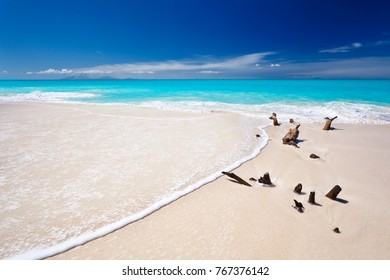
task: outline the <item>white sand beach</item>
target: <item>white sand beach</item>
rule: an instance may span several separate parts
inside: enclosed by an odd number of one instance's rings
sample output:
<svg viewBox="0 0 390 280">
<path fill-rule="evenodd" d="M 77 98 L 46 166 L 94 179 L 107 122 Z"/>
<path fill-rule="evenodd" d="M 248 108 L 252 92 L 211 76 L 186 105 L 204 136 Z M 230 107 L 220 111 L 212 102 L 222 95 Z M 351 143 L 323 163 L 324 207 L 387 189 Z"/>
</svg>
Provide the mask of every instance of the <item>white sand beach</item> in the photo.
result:
<svg viewBox="0 0 390 280">
<path fill-rule="evenodd" d="M 144 219 L 104 237 L 54 257 L 56 259 L 282 259 L 390 259 L 390 208 L 389 204 L 390 190 L 387 185 L 390 175 L 387 170 L 390 165 L 390 142 L 387 138 L 390 131 L 390 126 L 346 125 L 334 123 L 336 129 L 331 131 L 321 131 L 322 124 L 302 124 L 301 128 L 299 149 L 289 146 L 282 145 L 281 140 L 289 125 L 285 124 L 267 129 L 271 139 L 268 145 L 257 158 L 246 163 L 233 172 L 243 178 L 258 177 L 269 171 L 275 187 L 265 187 L 257 182 L 250 188 L 231 182 L 225 176 L 186 196 Z M 336 184 L 341 185 L 340 201 L 331 200 L 324 196 Z M 305 205 L 305 213 L 300 213 L 292 207 L 294 198 Z M 316 202 L 320 205 L 312 205 L 307 203 L 309 192 L 316 191 Z M 302 183 L 304 195 L 294 194 L 293 189 L 298 183 Z M 316 160 L 308 158 L 311 153 L 315 153 L 322 158 Z M 335 227 L 339 227 L 341 233 L 332 232 Z"/>
<path fill-rule="evenodd" d="M 282 138 L 292 125 L 281 119 L 282 125 L 265 129 L 271 140 L 258 156 L 232 171 L 237 175 L 251 183 L 252 188 L 231 181 L 229 177 L 223 176 L 141 219 L 107 235 L 48 259 L 251 259 L 274 259 L 278 260 L 303 259 L 390 259 L 390 190 L 388 186 L 390 159 L 389 125 L 343 124 L 341 119 L 333 123 L 334 130 L 322 131 L 323 123 L 301 123 L 298 148 L 282 144 Z M 159 146 L 160 150 L 189 149 L 186 144 L 191 138 L 208 139 L 213 132 L 219 140 L 212 148 L 221 147 L 214 155 L 221 155 L 245 137 L 242 124 L 233 114 L 220 113 L 196 115 L 192 113 L 183 113 L 133 108 L 129 113 L 140 121 L 165 115 L 169 118 L 191 118 L 193 126 L 175 126 Z M 80 105 L 25 104 L 4 104 L 1 111 L 3 123 L 12 118 L 20 118 L 26 112 L 48 118 L 53 125 L 49 130 L 66 125 L 55 121 L 56 116 L 64 114 L 69 118 L 69 109 L 74 112 L 76 121 L 79 117 Z M 111 137 L 95 143 L 110 143 L 110 152 L 124 155 L 130 146 L 123 145 L 123 137 L 119 142 L 118 137 L 128 134 L 129 127 L 123 126 L 118 134 L 110 133 Z M 107 107 L 89 109 L 88 120 L 95 123 L 94 132 L 104 125 L 98 114 L 115 114 Z M 146 175 L 153 180 L 164 180 L 166 166 L 156 164 L 153 174 Z M 268 171 L 274 185 L 270 187 L 248 180 L 252 177 L 258 178 Z M 328 199 L 325 194 L 337 184 L 343 189 L 336 200 Z M 101 203 L 106 204 L 103 189 L 112 187 L 113 181 L 100 180 L 102 194 Z M 2 247 L 13 240 L 4 238 L 14 233 L 4 228 L 0 231 L 2 235 Z M 302 202 L 305 208 L 303 214 L 292 208 L 294 199 Z M 310 191 L 315 191 L 317 205 L 310 205 L 307 201 Z M 48 176 L 37 171 L 31 175 L 31 181 Z M 303 185 L 303 194 L 297 194 L 292 191 L 299 182 Z M 200 158 L 195 164 L 206 166 L 213 156 L 208 159 Z M 145 178 L 134 178 L 140 186 L 145 186 Z M 128 108 L 114 111 L 119 115 L 128 114 Z M 174 138 L 190 132 L 191 137 L 180 139 Z M 161 134 L 155 125 L 151 137 Z M 317 154 L 321 159 L 309 159 L 311 153 Z M 192 147 L 191 155 L 204 147 Z M 57 219 L 60 227 L 66 219 L 66 212 L 63 219 Z M 28 221 L 33 226 L 35 217 L 28 217 Z M 334 227 L 340 228 L 340 234 L 333 231 Z M 248 132 L 255 137 L 256 129 Z M 114 161 L 126 161 L 125 156 Z M 270 122 L 270 120 L 259 120 L 259 123 Z M 72 128 L 85 119 L 72 124 Z M 182 163 L 180 157 L 174 165 Z M 81 135 L 89 132 L 80 130 Z M 21 217 L 29 214 L 20 212 Z M 4 222 L 6 212 L 1 217 Z"/>
</svg>

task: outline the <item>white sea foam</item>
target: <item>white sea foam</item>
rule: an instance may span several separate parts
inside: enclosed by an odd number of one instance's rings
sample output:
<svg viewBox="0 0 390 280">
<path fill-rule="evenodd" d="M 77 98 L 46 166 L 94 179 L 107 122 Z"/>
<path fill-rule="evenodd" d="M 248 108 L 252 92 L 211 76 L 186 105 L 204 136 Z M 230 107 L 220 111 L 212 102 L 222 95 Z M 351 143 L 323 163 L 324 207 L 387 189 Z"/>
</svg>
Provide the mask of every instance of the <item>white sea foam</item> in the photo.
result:
<svg viewBox="0 0 390 280">
<path fill-rule="evenodd" d="M 37 90 L 31 92 L 27 94 L 4 94 L 0 95 L 0 101 L 31 101 L 52 102 L 56 102 L 65 101 L 71 99 L 86 99 L 97 98 L 98 94 L 78 92 L 54 92 L 52 91 L 48 92 L 44 92 Z"/>
<path fill-rule="evenodd" d="M 184 189 L 176 191 L 156 202 L 142 211 L 124 218 L 118 221 L 102 227 L 94 231 L 87 232 L 76 237 L 66 240 L 66 241 L 47 248 L 38 248 L 12 257 L 9 259 L 43 259 L 66 251 L 70 249 L 81 245 L 108 234 L 127 225 L 143 218 L 178 199 L 211 182 L 222 176 L 222 171 L 232 171 L 244 163 L 256 157 L 267 144 L 269 140 L 269 138 L 264 129 L 267 126 L 260 126 L 259 128 L 262 141 L 249 155 L 235 162 L 229 166 L 210 175 L 195 183 L 190 185 Z"/>
<path fill-rule="evenodd" d="M 291 118 L 304 122 L 322 122 L 325 117 L 329 117 L 338 116 L 338 122 L 343 123 L 378 124 L 386 124 L 390 123 L 390 106 L 345 102 L 309 103 L 302 103 L 280 102 L 250 105 L 246 104 L 236 104 L 213 102 L 177 102 L 155 101 L 145 102 L 139 103 L 135 106 L 154 108 L 162 110 L 169 110 L 185 112 L 199 112 L 224 111 L 232 112 L 260 118 L 267 118 L 275 111 L 278 115 L 278 119 L 287 121 Z"/>
</svg>

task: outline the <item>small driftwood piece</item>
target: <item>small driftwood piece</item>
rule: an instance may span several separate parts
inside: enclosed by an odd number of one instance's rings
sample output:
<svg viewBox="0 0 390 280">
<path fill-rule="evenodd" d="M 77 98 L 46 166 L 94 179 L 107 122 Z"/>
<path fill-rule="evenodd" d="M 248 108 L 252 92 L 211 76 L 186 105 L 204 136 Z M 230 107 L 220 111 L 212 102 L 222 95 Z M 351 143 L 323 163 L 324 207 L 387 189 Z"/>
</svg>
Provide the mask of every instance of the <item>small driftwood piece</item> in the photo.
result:
<svg viewBox="0 0 390 280">
<path fill-rule="evenodd" d="M 290 123 L 294 123 L 295 122 L 291 117 L 289 121 Z"/>
<path fill-rule="evenodd" d="M 268 118 L 273 120 L 273 125 L 275 126 L 279 126 L 280 124 L 278 122 L 276 113 L 273 113 L 272 116 L 271 116 Z"/>
<path fill-rule="evenodd" d="M 342 188 L 338 185 L 337 185 L 331 189 L 326 196 L 327 197 L 333 200 L 335 200 L 336 199 L 338 194 L 341 192 Z"/>
<path fill-rule="evenodd" d="M 222 172 L 222 174 L 226 175 L 235 180 L 239 183 L 247 186 L 251 186 L 251 185 L 240 177 L 233 173 L 229 172 Z"/>
<path fill-rule="evenodd" d="M 341 233 L 338 227 L 337 227 L 332 230 L 336 233 Z"/>
<path fill-rule="evenodd" d="M 309 157 L 313 159 L 316 159 L 321 158 L 319 156 L 315 154 L 311 154 Z"/>
<path fill-rule="evenodd" d="M 268 172 L 267 172 L 262 176 L 264 177 L 260 177 L 258 180 L 259 184 L 260 183 L 271 185 L 272 183 Z"/>
<path fill-rule="evenodd" d="M 258 134 L 256 134 L 256 137 L 258 138 L 262 137 Z"/>
<path fill-rule="evenodd" d="M 297 183 L 299 184 L 294 188 L 294 192 L 300 194 L 302 190 L 302 184 L 301 183 Z"/>
<path fill-rule="evenodd" d="M 297 139 L 299 135 L 299 130 L 297 129 L 301 126 L 300 125 L 299 123 L 295 128 L 290 128 L 287 134 L 283 137 L 282 142 L 283 140 L 283 144 L 292 145 L 296 147 L 297 147 Z"/>
<path fill-rule="evenodd" d="M 304 208 L 303 204 L 300 202 L 298 202 L 298 201 L 294 199 L 295 207 L 298 211 L 302 213 Z"/>
<path fill-rule="evenodd" d="M 336 119 L 337 117 L 336 115 L 335 117 L 331 119 L 328 117 L 323 118 L 326 120 L 325 124 L 323 128 L 323 130 L 330 130 L 331 128 L 332 121 Z"/>
<path fill-rule="evenodd" d="M 310 192 L 309 198 L 308 202 L 312 204 L 316 204 L 315 199 L 315 192 Z"/>
</svg>

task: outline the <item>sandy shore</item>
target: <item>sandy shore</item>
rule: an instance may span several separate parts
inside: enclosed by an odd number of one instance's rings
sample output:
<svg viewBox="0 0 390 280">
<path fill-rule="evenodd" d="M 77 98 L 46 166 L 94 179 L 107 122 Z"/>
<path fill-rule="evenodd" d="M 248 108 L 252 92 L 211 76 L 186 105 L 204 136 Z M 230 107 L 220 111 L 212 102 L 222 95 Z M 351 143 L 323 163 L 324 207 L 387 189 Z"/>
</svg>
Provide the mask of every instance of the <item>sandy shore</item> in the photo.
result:
<svg viewBox="0 0 390 280">
<path fill-rule="evenodd" d="M 251 177 L 257 178 L 266 172 L 270 174 L 275 187 L 267 187 L 254 182 L 251 188 L 232 182 L 225 176 L 174 202 L 145 218 L 108 235 L 51 258 L 54 259 L 390 259 L 390 189 L 388 185 L 390 178 L 389 168 L 390 164 L 390 125 L 361 125 L 341 124 L 335 120 L 333 131 L 321 131 L 323 124 L 301 124 L 299 149 L 281 144 L 281 139 L 291 125 L 284 122 L 280 127 L 271 127 L 266 130 L 271 139 L 259 156 L 236 169 L 234 173 L 247 180 Z M 337 201 L 330 200 L 324 196 L 336 184 L 341 186 L 342 190 Z M 300 213 L 292 207 L 294 198 L 305 205 L 305 213 Z M 308 196 L 311 191 L 315 191 L 317 205 L 307 204 Z M 303 195 L 294 194 L 293 189 L 298 183 L 303 183 Z M 319 155 L 320 159 L 309 159 L 311 152 Z M 341 233 L 332 232 L 335 227 L 339 227 Z"/>
<path fill-rule="evenodd" d="M 388 186 L 390 159 L 390 125 L 341 124 L 341 120 L 336 120 L 332 131 L 321 131 L 323 124 L 301 123 L 299 148 L 283 145 L 281 139 L 292 125 L 288 123 L 266 129 L 270 140 L 259 156 L 236 169 L 234 173 L 252 183 L 252 187 L 237 184 L 224 176 L 181 198 L 146 217 L 107 235 L 49 259 L 359 259 L 390 259 L 390 190 Z M 10 244 L 29 243 L 29 239 L 61 234 L 61 225 L 71 232 L 73 225 L 90 215 L 116 207 L 125 209 L 131 195 L 116 196 L 124 193 L 134 177 L 131 172 L 139 165 L 130 160 L 128 151 L 138 138 L 140 146 L 146 133 L 149 140 L 159 138 L 158 150 L 170 152 L 174 147 L 176 158 L 167 157 L 169 164 L 156 162 L 141 162 L 149 166 L 155 165 L 153 174 L 135 173 L 147 177 L 134 183 L 142 194 L 151 182 L 160 186 L 168 167 L 183 164 L 180 152 L 191 153 L 191 165 L 202 166 L 230 151 L 234 143 L 242 141 L 243 123 L 233 114 L 196 114 L 121 107 L 54 104 L 1 104 L 2 148 L 2 184 L 7 188 L 2 190 L 2 197 L 12 193 L 16 185 L 6 183 L 11 179 L 23 187 L 23 207 L 5 197 L 1 217 L 2 250 Z M 258 178 L 268 171 L 275 186 L 269 187 L 249 181 L 250 177 Z M 342 189 L 336 202 L 324 196 L 334 185 L 340 185 Z M 205 152 L 195 148 L 197 142 L 212 139 L 213 144 L 203 142 L 202 146 L 213 152 L 206 158 L 196 156 Z M 294 198 L 306 206 L 303 214 L 292 207 Z M 307 202 L 310 191 L 315 191 L 317 206 Z M 292 191 L 299 182 L 303 184 L 303 194 L 297 194 Z M 17 220 L 25 230 L 17 232 L 11 226 Z M 101 171 L 90 177 L 90 165 L 99 167 Z M 96 192 L 92 195 L 89 189 L 79 189 L 92 184 Z M 42 221 L 47 222 L 41 230 L 33 226 Z M 311 152 L 319 155 L 321 159 L 309 159 Z M 117 197 L 125 197 L 121 202 L 125 207 L 118 207 Z M 171 139 L 179 136 L 186 137 L 173 143 Z M 14 211 L 15 217 L 8 216 L 7 211 Z M 51 189 L 57 181 L 60 189 Z M 332 232 L 336 226 L 342 233 Z M 76 220 L 69 218 L 76 213 Z M 53 231 L 47 231 L 47 227 L 53 227 Z M 147 156 L 151 161 L 156 156 Z M 76 163 L 69 167 L 68 162 Z M 184 168 L 191 172 L 190 166 Z"/>
</svg>

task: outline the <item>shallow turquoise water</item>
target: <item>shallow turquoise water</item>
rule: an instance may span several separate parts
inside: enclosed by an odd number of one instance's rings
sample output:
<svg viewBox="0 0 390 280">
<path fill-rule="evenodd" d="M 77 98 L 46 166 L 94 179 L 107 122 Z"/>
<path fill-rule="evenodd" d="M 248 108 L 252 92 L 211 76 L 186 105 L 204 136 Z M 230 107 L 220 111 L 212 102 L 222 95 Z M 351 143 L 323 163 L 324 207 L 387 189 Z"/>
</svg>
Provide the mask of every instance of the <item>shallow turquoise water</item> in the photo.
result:
<svg viewBox="0 0 390 280">
<path fill-rule="evenodd" d="M 89 80 L 75 81 L 62 80 L 58 81 L 0 81 L 0 99 L 27 99 L 32 98 L 34 93 L 36 99 L 49 99 L 51 96 L 60 100 L 69 101 L 107 103 L 120 103 L 153 101 L 165 101 L 218 102 L 234 104 L 263 104 L 277 102 L 313 102 L 317 103 L 337 101 L 383 105 L 390 105 L 390 80 Z"/>
</svg>

